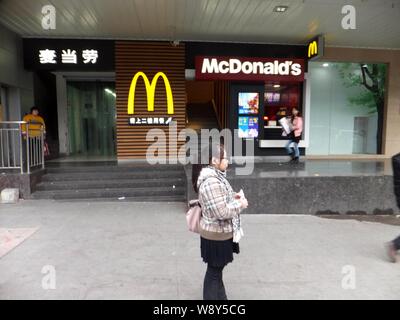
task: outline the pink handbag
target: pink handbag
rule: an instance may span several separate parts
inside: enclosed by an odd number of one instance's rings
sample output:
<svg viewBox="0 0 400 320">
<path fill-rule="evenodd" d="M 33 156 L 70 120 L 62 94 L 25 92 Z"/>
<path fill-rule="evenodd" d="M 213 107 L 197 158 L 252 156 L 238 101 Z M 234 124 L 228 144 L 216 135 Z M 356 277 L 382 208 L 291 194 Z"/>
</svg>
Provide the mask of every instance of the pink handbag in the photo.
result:
<svg viewBox="0 0 400 320">
<path fill-rule="evenodd" d="M 202 213 L 201 207 L 199 201 L 198 199 L 189 201 L 189 208 L 187 212 L 186 213 L 186 219 L 189 231 L 196 233 L 199 233 L 199 228 L 200 220 Z"/>
</svg>

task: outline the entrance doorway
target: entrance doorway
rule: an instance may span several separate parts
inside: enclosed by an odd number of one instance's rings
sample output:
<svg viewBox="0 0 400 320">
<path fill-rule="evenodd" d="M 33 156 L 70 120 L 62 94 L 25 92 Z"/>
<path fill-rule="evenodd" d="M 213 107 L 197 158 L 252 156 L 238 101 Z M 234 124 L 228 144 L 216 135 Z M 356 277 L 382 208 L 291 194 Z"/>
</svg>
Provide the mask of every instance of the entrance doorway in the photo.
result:
<svg viewBox="0 0 400 320">
<path fill-rule="evenodd" d="M 95 81 L 91 82 L 85 81 L 67 81 L 67 88 L 69 153 L 73 157 L 114 157 L 116 153 L 116 141 L 115 124 L 116 120 L 115 111 L 116 106 L 115 83 L 111 82 Z"/>
</svg>

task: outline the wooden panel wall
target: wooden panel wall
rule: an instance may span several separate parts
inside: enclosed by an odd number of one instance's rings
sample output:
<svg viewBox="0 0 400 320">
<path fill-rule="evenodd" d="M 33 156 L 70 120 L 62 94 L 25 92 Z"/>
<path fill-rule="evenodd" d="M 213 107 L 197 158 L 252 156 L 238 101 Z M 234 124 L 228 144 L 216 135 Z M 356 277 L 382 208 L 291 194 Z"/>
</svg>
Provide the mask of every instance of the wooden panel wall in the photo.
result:
<svg viewBox="0 0 400 320">
<path fill-rule="evenodd" d="M 156 88 L 154 112 L 147 112 L 147 103 L 146 92 L 143 80 L 138 80 L 135 98 L 134 115 L 128 115 L 127 108 L 129 90 L 132 79 L 135 74 L 140 71 L 145 72 L 150 82 L 158 71 L 164 72 L 167 76 L 170 82 L 172 90 L 174 102 L 174 113 L 173 118 L 177 121 L 178 127 L 178 132 L 185 128 L 186 119 L 185 108 L 185 50 L 184 45 L 174 46 L 166 42 L 148 42 L 116 41 L 116 76 L 117 112 L 117 155 L 119 160 L 134 159 L 145 159 L 147 148 L 155 142 L 153 141 L 146 141 L 146 133 L 152 128 L 159 128 L 165 131 L 168 139 L 168 127 L 156 125 L 148 126 L 133 126 L 129 125 L 129 118 L 134 117 L 150 117 L 148 116 L 168 117 L 165 85 L 160 77 Z M 179 142 L 177 148 L 170 150 L 175 153 L 184 142 Z M 169 147 L 161 153 L 169 155 Z"/>
<path fill-rule="evenodd" d="M 229 102 L 230 92 L 230 82 L 228 81 L 215 81 L 214 84 L 214 100 L 216 105 L 217 111 L 217 116 L 221 125 L 221 129 L 222 129 L 226 128 L 227 124 L 227 109 L 228 111 L 230 100 Z"/>
<path fill-rule="evenodd" d="M 186 85 L 187 101 L 189 103 L 209 103 L 214 97 L 214 82 L 212 81 L 196 81 L 190 80 L 192 81 L 186 81 Z"/>
</svg>

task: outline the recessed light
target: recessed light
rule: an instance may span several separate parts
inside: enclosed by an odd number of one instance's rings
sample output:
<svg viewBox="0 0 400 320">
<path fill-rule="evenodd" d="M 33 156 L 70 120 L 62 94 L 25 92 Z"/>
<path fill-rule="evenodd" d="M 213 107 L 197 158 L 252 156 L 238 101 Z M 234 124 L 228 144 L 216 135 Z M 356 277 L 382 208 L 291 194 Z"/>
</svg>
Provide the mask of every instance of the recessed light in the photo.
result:
<svg viewBox="0 0 400 320">
<path fill-rule="evenodd" d="M 329 67 L 329 63 L 323 63 L 323 65 L 321 66 L 325 67 Z"/>
<path fill-rule="evenodd" d="M 287 11 L 288 7 L 289 6 L 285 6 L 279 5 L 281 6 L 277 6 L 272 10 L 275 12 L 282 13 L 286 11 Z"/>
</svg>

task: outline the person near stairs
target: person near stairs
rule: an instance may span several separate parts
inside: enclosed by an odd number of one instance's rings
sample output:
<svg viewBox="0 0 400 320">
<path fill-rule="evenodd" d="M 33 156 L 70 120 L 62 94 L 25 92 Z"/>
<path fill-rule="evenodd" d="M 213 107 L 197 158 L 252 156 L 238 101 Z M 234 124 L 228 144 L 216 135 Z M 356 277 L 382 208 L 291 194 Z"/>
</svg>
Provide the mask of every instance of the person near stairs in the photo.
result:
<svg viewBox="0 0 400 320">
<path fill-rule="evenodd" d="M 29 151 L 32 160 L 33 154 L 38 151 L 33 148 L 38 148 L 40 155 L 41 148 L 45 148 L 46 143 L 42 146 L 40 142 L 42 131 L 45 139 L 46 133 L 46 128 L 44 119 L 39 115 L 39 109 L 34 106 L 31 109 L 29 114 L 27 114 L 23 117 L 23 121 L 28 124 L 21 124 L 21 130 L 23 138 L 22 140 L 23 158 L 23 166 L 26 167 L 28 160 L 27 142 L 29 141 L 30 146 Z"/>
<path fill-rule="evenodd" d="M 228 161 L 225 149 L 221 143 L 216 145 L 210 145 L 207 151 L 207 158 L 203 156 L 202 159 L 208 159 L 208 163 L 204 166 L 200 164 L 193 165 L 192 180 L 194 189 L 199 195 L 199 200 L 202 210 L 202 216 L 200 222 L 200 242 L 201 256 L 204 262 L 207 263 L 207 269 L 204 280 L 203 293 L 204 300 L 227 300 L 227 297 L 223 281 L 223 270 L 226 265 L 233 261 L 233 253 L 239 254 L 239 241 L 241 232 L 240 223 L 240 214 L 243 209 L 247 208 L 248 203 L 242 190 L 238 193 L 234 192 L 226 177 L 226 170 L 228 166 Z"/>
<path fill-rule="evenodd" d="M 301 139 L 303 128 L 303 119 L 300 114 L 299 110 L 293 107 L 292 111 L 291 122 L 292 126 L 292 130 L 289 135 L 289 140 L 287 143 L 285 149 L 286 147 L 287 152 L 291 158 L 290 163 L 299 163 L 300 154 L 299 147 L 299 143 Z M 293 147 L 290 146 L 293 144 Z"/>
</svg>

